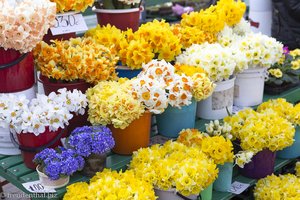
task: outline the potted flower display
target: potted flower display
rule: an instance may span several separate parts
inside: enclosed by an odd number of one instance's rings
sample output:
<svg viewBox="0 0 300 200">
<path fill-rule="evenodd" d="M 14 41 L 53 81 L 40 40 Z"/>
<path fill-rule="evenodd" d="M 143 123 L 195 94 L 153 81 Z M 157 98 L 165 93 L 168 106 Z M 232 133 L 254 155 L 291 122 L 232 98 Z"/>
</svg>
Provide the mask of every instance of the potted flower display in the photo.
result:
<svg viewBox="0 0 300 200">
<path fill-rule="evenodd" d="M 284 53 L 280 61 L 271 66 L 268 70 L 269 73 L 269 77 L 265 84 L 265 92 L 269 94 L 279 94 L 286 90 L 296 86 L 299 84 L 300 72 L 300 50 L 296 49 L 292 51 L 289 51 L 285 46 Z"/>
<path fill-rule="evenodd" d="M 70 176 L 77 171 L 81 170 L 84 165 L 84 159 L 80 156 L 78 156 L 74 150 L 70 149 L 65 149 L 61 147 L 55 150 L 50 148 L 45 149 L 39 153 L 34 157 L 34 161 L 37 165 L 36 170 L 38 173 L 41 184 L 47 188 L 51 188 L 53 189 L 62 187 L 68 184 Z"/>
<path fill-rule="evenodd" d="M 33 57 L 31 52 L 38 42 L 40 42 L 45 34 L 46 34 L 48 29 L 54 25 L 55 21 L 55 4 L 47 0 L 24 0 L 20 1 L 14 0 L 9 1 L 1 0 L 0 5 L 3 12 L 0 13 L 0 85 L 1 83 L 0 93 L 14 93 L 24 91 L 28 98 L 33 98 L 34 94 L 34 68 Z"/>
<path fill-rule="evenodd" d="M 296 175 L 292 174 L 278 175 L 280 176 L 272 175 L 267 177 L 263 179 L 260 179 L 256 184 L 254 191 L 254 195 L 255 199 L 259 200 L 270 199 L 299 199 L 300 197 L 300 193 L 298 192 L 300 188 L 300 170 L 299 168 L 300 164 L 298 161 L 296 164 Z"/>
<path fill-rule="evenodd" d="M 168 141 L 162 146 L 157 145 L 147 148 L 143 148 L 134 153 L 133 158 L 130 164 L 130 169 L 133 170 L 137 177 L 150 183 L 155 187 L 155 191 L 161 200 L 167 199 L 197 199 L 197 197 L 205 188 L 209 187 L 216 178 L 218 171 L 215 164 L 202 152 L 195 148 L 186 146 L 177 142 Z"/>
<path fill-rule="evenodd" d="M 56 12 L 59 20 L 64 23 L 65 19 L 61 20 L 62 19 L 61 16 L 69 14 L 76 14 L 80 12 L 84 12 L 88 7 L 93 5 L 94 1 L 95 0 L 83 0 L 85 1 L 79 0 L 63 0 L 65 1 L 59 0 L 50 0 L 50 1 L 55 3 L 56 5 Z M 53 35 L 50 29 L 49 29 L 47 34 L 44 36 L 43 41 L 49 44 L 51 43 L 50 40 L 56 40 L 54 39 L 63 40 L 67 40 L 71 38 L 75 38 L 76 36 L 76 32 L 73 32 L 56 35 Z"/>
<path fill-rule="evenodd" d="M 283 44 L 277 41 L 273 38 L 259 33 L 250 33 L 239 40 L 237 46 L 241 53 L 245 54 L 248 61 L 248 68 L 242 72 L 237 74 L 237 78 L 235 82 L 235 90 L 234 105 L 239 106 L 252 106 L 259 105 L 263 100 L 264 82 L 265 84 L 266 73 L 267 69 L 280 60 L 283 52 Z"/>
<path fill-rule="evenodd" d="M 76 154 L 85 158 L 85 165 L 82 171 L 86 176 L 91 177 L 95 175 L 96 173 L 101 171 L 105 168 L 106 164 L 106 154 L 113 148 L 115 143 L 111 133 L 110 129 L 104 126 L 85 126 L 83 127 L 79 127 L 72 131 L 71 135 L 67 140 L 67 144 L 68 148 L 73 148 Z"/>
<path fill-rule="evenodd" d="M 295 129 L 292 124 L 285 119 L 281 117 L 275 112 L 269 109 L 262 113 L 258 113 L 251 109 L 246 109 L 241 111 L 240 111 L 235 115 L 224 118 L 224 121 L 228 123 L 232 128 L 232 133 L 234 140 L 240 143 L 240 146 L 243 151 L 252 151 L 254 155 L 251 162 L 245 165 L 244 168 L 240 168 L 241 174 L 247 177 L 254 178 L 262 178 L 273 173 L 274 172 L 275 156 L 276 151 L 282 150 L 284 148 L 292 145 L 295 132 Z"/>
<path fill-rule="evenodd" d="M 300 131 L 299 127 L 300 121 L 300 104 L 294 105 L 286 101 L 286 99 L 280 98 L 276 99 L 270 99 L 269 101 L 265 102 L 258 106 L 257 111 L 262 113 L 266 112 L 270 109 L 277 113 L 280 117 L 284 118 L 290 122 L 295 126 L 295 130 L 296 130 L 294 137 L 294 141 L 292 145 L 283 149 L 283 150 L 277 152 L 276 156 L 280 158 L 290 159 L 292 158 L 296 158 L 300 156 Z"/>
<path fill-rule="evenodd" d="M 153 200 L 157 199 L 153 190 L 153 186 L 145 181 L 137 178 L 131 170 L 127 170 L 123 172 L 112 171 L 105 168 L 103 172 L 99 172 L 91 179 L 89 184 L 85 182 L 78 182 L 68 186 L 67 191 L 63 198 L 64 200 L 83 199 L 98 199 L 96 198 L 105 199 L 120 199 Z"/>
<path fill-rule="evenodd" d="M 0 125 L 5 127 L 8 123 L 11 132 L 10 136 L 13 142 L 16 142 L 13 134 L 17 134 L 20 150 L 21 150 L 25 165 L 30 168 L 35 168 L 35 166 L 32 162 L 34 155 L 45 148 L 50 147 L 55 147 L 61 144 L 59 139 L 67 136 L 65 129 L 73 115 L 78 112 L 79 113 L 85 108 L 86 104 L 85 95 L 76 90 L 70 95 L 64 90 L 60 90 L 58 94 L 52 93 L 48 96 L 40 95 L 30 101 L 23 96 L 19 97 L 14 95 L 6 95 L 4 94 L 0 95 L 0 107 L 1 111 Z M 72 95 L 72 100 L 68 99 Z M 85 100 L 85 104 L 81 102 Z"/>
<path fill-rule="evenodd" d="M 101 27 L 99 26 L 94 29 L 89 30 L 86 34 L 86 36 L 93 37 L 98 43 L 103 44 L 109 47 L 114 45 L 115 49 L 117 52 L 121 62 L 121 66 L 117 66 L 118 77 L 124 77 L 131 78 L 136 76 L 142 70 L 142 65 L 148 63 L 153 59 L 164 60 L 169 62 L 175 60 L 175 56 L 179 55 L 181 51 L 181 46 L 179 38 L 173 33 L 170 25 L 164 21 L 155 20 L 140 26 L 137 31 L 133 32 L 129 30 L 125 32 L 116 31 L 114 27 L 106 26 Z"/>
<path fill-rule="evenodd" d="M 216 135 L 210 136 L 206 133 L 202 133 L 196 129 L 183 129 L 179 134 L 177 141 L 186 145 L 187 146 L 196 147 L 205 154 L 217 164 L 219 170 L 218 177 L 213 184 L 214 190 L 218 191 L 227 192 L 231 188 L 233 167 L 233 163 L 236 157 L 238 159 L 234 162 L 242 168 L 246 163 L 251 161 L 250 153 L 244 152 L 239 152 L 235 157 L 233 150 L 233 145 L 231 141 L 221 135 Z M 229 137 L 228 130 L 225 130 L 231 127 L 226 124 L 223 126 L 218 124 L 219 131 L 223 130 Z M 214 130 L 208 134 L 212 134 L 218 130 L 211 126 L 207 129 L 212 129 Z M 240 160 L 244 154 L 247 159 Z"/>
<path fill-rule="evenodd" d="M 98 22 L 98 24 L 103 25 L 111 24 L 122 30 L 127 30 L 127 28 L 131 28 L 135 31 L 137 30 L 139 26 L 140 12 L 142 11 L 141 2 L 143 0 L 98 0 L 92 10 L 96 13 Z"/>
<path fill-rule="evenodd" d="M 192 12 L 183 14 L 181 22 L 173 27 L 174 32 L 180 39 L 182 44 L 185 49 L 189 47 L 194 44 L 201 44 L 206 42 L 213 43 L 217 41 L 217 36 L 220 31 L 222 31 L 225 25 L 233 26 L 239 23 L 243 17 L 246 10 L 246 5 L 244 2 L 231 0 L 219 0 L 216 5 L 213 5 L 206 9 L 202 10 L 198 12 Z"/>
<path fill-rule="evenodd" d="M 221 45 L 216 43 L 214 44 L 205 43 L 200 45 L 195 44 L 185 50 L 182 54 L 177 57 L 176 61 L 182 64 L 199 67 L 204 69 L 208 76 L 212 81 L 216 82 L 216 87 L 212 96 L 208 98 L 204 101 L 200 101 L 198 104 L 197 116 L 206 119 L 220 119 L 227 116 L 226 106 L 231 113 L 233 104 L 234 84 L 235 77 L 233 75 L 235 70 L 236 64 L 235 60 L 233 58 L 231 49 L 222 47 Z"/>
<path fill-rule="evenodd" d="M 95 84 L 100 81 L 107 80 L 113 80 L 116 78 L 115 69 L 115 65 L 118 59 L 108 48 L 96 43 L 90 38 L 71 38 L 70 40 L 62 41 L 57 40 L 49 45 L 44 42 L 38 44 L 34 51 L 35 61 L 37 67 L 41 74 L 39 81 L 43 83 L 45 93 L 48 94 L 53 91 L 57 92 L 57 89 L 65 87 L 69 90 L 78 89 L 84 92 L 93 84 Z"/>
</svg>

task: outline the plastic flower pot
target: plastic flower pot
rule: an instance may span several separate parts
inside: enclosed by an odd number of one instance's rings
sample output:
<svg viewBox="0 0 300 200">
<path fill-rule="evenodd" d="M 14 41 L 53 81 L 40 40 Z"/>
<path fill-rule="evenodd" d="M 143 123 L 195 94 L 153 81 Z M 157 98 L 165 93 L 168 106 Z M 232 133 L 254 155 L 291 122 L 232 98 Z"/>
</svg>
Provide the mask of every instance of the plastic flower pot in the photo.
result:
<svg viewBox="0 0 300 200">
<path fill-rule="evenodd" d="M 17 134 L 18 144 L 15 140 L 13 134 L 9 135 L 11 136 L 11 140 L 18 146 L 21 151 L 24 163 L 28 168 L 34 169 L 37 167 L 36 166 L 33 162 L 34 156 L 39 152 L 46 148 L 54 148 L 60 145 L 61 145 L 61 143 L 60 139 L 63 134 L 64 131 L 61 129 L 56 130 L 58 131 L 53 132 L 46 128 L 45 132 L 36 136 L 35 134 L 31 133 L 25 133 Z"/>
<path fill-rule="evenodd" d="M 228 191 L 231 187 L 232 182 L 233 164 L 234 163 L 227 162 L 222 165 L 218 165 L 219 172 L 218 177 L 215 181 L 213 185 L 213 187 L 215 191 L 228 192 Z"/>
<path fill-rule="evenodd" d="M 112 135 L 115 141 L 115 147 L 111 150 L 114 152 L 118 154 L 125 155 L 131 155 L 132 153 L 140 148 L 144 148 L 149 146 L 150 141 L 151 121 L 151 113 L 149 112 L 145 112 L 140 118 L 133 121 L 129 126 L 124 129 L 114 128 L 112 124 L 108 126 L 111 130 L 112 131 Z"/>
<path fill-rule="evenodd" d="M 82 80 L 81 80 L 77 82 L 65 82 L 67 83 L 59 82 L 51 82 L 51 80 L 47 77 L 40 74 L 38 78 L 38 80 L 43 86 L 45 94 L 48 95 L 52 92 L 55 92 L 62 88 L 66 88 L 68 90 L 73 91 L 75 88 L 83 93 L 85 93 L 87 89 L 91 87 L 92 85 Z M 68 137 L 73 130 L 77 127 L 85 126 L 90 124 L 87 119 L 88 117 L 87 109 L 84 115 L 78 115 L 74 114 L 73 118 L 69 121 L 69 124 L 67 128 L 68 129 L 64 136 L 62 137 Z"/>
<path fill-rule="evenodd" d="M 216 87 L 212 95 L 206 99 L 198 102 L 197 109 L 197 116 L 203 119 L 213 120 L 217 119 L 221 119 L 227 116 L 228 116 L 228 114 L 227 109 L 231 114 L 232 112 L 233 105 L 234 89 L 234 85 L 235 77 L 225 81 L 219 82 L 216 83 Z"/>
<path fill-rule="evenodd" d="M 276 155 L 279 158 L 289 159 L 296 158 L 300 157 L 300 127 L 298 126 L 297 125 L 294 138 L 294 142 L 291 146 L 287 147 L 282 150 L 277 152 Z"/>
<path fill-rule="evenodd" d="M 34 82 L 34 61 L 32 53 L 21 54 L 17 51 L 12 49 L 5 50 L 0 47 L 0 85 L 1 85 L 0 89 L 0 93 L 11 93 L 23 91 L 33 87 Z"/>
<path fill-rule="evenodd" d="M 71 38 L 76 38 L 76 32 L 63 34 L 57 35 L 52 35 L 50 28 L 45 36 L 44 34 L 43 41 L 47 43 L 47 44 L 51 44 L 50 40 L 69 40 Z"/>
<path fill-rule="evenodd" d="M 139 26 L 140 13 L 143 9 L 142 7 L 138 8 L 124 9 L 98 9 L 94 7 L 91 9 L 96 13 L 97 17 L 98 24 L 102 25 L 106 25 L 108 24 L 113 25 L 119 29 L 125 31 L 128 29 L 126 28 L 130 28 L 134 31 L 137 31 Z"/>
<path fill-rule="evenodd" d="M 60 188 L 66 186 L 69 182 L 69 176 L 62 177 L 56 180 L 53 180 L 49 179 L 49 177 L 40 170 L 40 166 L 39 164 L 36 168 L 36 170 L 39 176 L 39 179 L 42 185 L 47 188 L 52 189 Z"/>
<path fill-rule="evenodd" d="M 103 170 L 106 166 L 106 158 L 107 158 L 106 154 L 92 154 L 86 158 L 85 159 L 85 165 L 82 171 L 82 173 L 86 176 L 91 178 L 92 177 L 98 172 L 104 171 Z"/>
<path fill-rule="evenodd" d="M 66 88 L 66 89 L 71 91 L 75 89 L 79 90 L 83 93 L 85 93 L 88 88 L 92 87 L 92 85 L 82 80 L 80 80 L 77 82 L 56 82 L 52 81 L 47 77 L 40 74 L 39 78 L 38 76 L 38 81 L 43 84 L 44 91 L 46 95 L 48 95 L 52 92 L 58 92 L 56 91 L 62 88 Z"/>
<path fill-rule="evenodd" d="M 156 118 L 158 133 L 164 136 L 172 138 L 177 138 L 179 133 L 182 129 L 193 128 L 194 128 L 195 125 L 196 111 L 197 104 L 195 100 L 192 100 L 192 102 L 190 105 L 181 107 L 181 109 L 174 107 L 173 107 L 169 105 L 168 107 L 162 114 L 156 115 Z"/>
<path fill-rule="evenodd" d="M 200 197 L 201 195 L 201 200 L 212 200 L 212 194 L 213 188 L 213 184 L 210 184 L 209 186 L 202 191 L 201 190 Z"/>
<path fill-rule="evenodd" d="M 272 174 L 274 172 L 274 168 L 275 162 L 276 153 L 271 151 L 268 149 L 264 149 L 253 156 L 252 161 L 249 163 L 245 164 L 244 168 L 239 168 L 241 174 L 246 177 L 256 179 L 264 178 L 265 177 Z"/>
<path fill-rule="evenodd" d="M 194 200 L 198 199 L 198 195 L 195 195 L 185 196 L 177 192 L 176 191 L 175 189 L 163 190 L 157 188 L 153 189 L 155 190 L 155 195 L 158 196 L 158 200 Z"/>
<path fill-rule="evenodd" d="M 244 72 L 237 74 L 235 82 L 234 91 L 234 105 L 239 106 L 255 106 L 261 104 L 263 100 L 263 96 L 265 79 L 266 72 L 265 68 L 253 68 L 255 69 L 250 69 L 244 70 Z"/>
<path fill-rule="evenodd" d="M 126 66 L 117 66 L 116 71 L 118 73 L 118 77 L 123 78 L 127 78 L 131 79 L 132 78 L 137 77 L 137 76 L 142 70 L 143 69 L 139 69 L 133 70 Z"/>
</svg>

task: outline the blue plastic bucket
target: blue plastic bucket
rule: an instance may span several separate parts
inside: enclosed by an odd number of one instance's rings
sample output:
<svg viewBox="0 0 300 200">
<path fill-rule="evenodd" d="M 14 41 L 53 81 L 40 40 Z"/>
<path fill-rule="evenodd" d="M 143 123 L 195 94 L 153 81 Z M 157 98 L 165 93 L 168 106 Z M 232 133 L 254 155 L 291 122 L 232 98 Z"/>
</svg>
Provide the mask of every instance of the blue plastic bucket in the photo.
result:
<svg viewBox="0 0 300 200">
<path fill-rule="evenodd" d="M 172 138 L 177 138 L 179 133 L 182 129 L 193 128 L 194 128 L 195 124 L 196 110 L 196 105 L 197 105 L 195 100 L 192 100 L 192 102 L 190 105 L 181 107 L 181 109 L 169 105 L 167 109 L 161 114 L 156 116 L 158 133 L 164 136 Z"/>
<path fill-rule="evenodd" d="M 232 180 L 233 167 L 233 163 L 227 162 L 223 164 L 225 165 L 218 165 L 219 172 L 218 177 L 215 181 L 213 185 L 214 190 L 217 191 L 226 192 L 231 188 Z"/>
<path fill-rule="evenodd" d="M 277 154 L 276 154 L 278 158 L 290 159 L 300 157 L 300 130 L 299 126 L 296 126 L 296 130 L 294 138 L 294 143 L 292 144 L 293 145 L 288 147 L 283 149 L 283 150 L 277 152 Z"/>
<path fill-rule="evenodd" d="M 139 69 L 133 70 L 127 67 L 123 66 L 118 66 L 116 69 L 117 74 L 118 72 L 118 77 L 123 78 L 127 78 L 131 79 L 132 78 L 137 77 L 137 76 L 142 70 L 143 69 Z"/>
</svg>

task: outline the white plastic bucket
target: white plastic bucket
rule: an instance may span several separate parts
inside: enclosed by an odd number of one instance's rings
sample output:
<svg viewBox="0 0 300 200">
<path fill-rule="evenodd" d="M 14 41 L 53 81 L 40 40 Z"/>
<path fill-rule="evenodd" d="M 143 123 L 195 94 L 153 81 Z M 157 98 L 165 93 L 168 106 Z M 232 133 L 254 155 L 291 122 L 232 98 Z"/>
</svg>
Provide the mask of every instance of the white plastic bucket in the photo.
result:
<svg viewBox="0 0 300 200">
<path fill-rule="evenodd" d="M 53 189 L 60 188 L 66 186 L 69 182 L 70 177 L 69 176 L 61 177 L 57 180 L 53 180 L 49 179 L 49 177 L 43 173 L 38 169 L 39 165 L 36 168 L 37 173 L 38 171 L 39 179 L 40 181 L 43 186 L 47 189 Z"/>
<path fill-rule="evenodd" d="M 162 190 L 155 188 L 154 191 L 155 191 L 155 195 L 158 196 L 158 200 L 185 200 L 176 194 L 176 190 L 174 189 L 166 190 Z M 185 197 L 191 200 L 195 200 L 197 199 L 197 195 L 192 195 Z"/>
<path fill-rule="evenodd" d="M 270 0 L 250 0 L 249 3 L 249 7 L 250 11 L 271 11 L 272 9 L 272 1 Z"/>
<path fill-rule="evenodd" d="M 265 78 L 266 72 L 265 68 L 254 68 L 252 69 L 248 69 L 241 73 L 237 75 L 235 83 L 234 96 L 234 105 L 237 106 L 255 106 L 261 104 L 263 100 L 263 95 Z"/>
<path fill-rule="evenodd" d="M 272 11 L 251 11 L 251 9 L 249 13 L 249 17 L 251 28 L 251 30 L 256 33 L 261 32 L 261 33 L 266 35 L 271 36 L 271 31 Z"/>
<path fill-rule="evenodd" d="M 21 154 L 20 150 L 13 145 L 10 138 L 10 131 L 7 123 L 7 127 L 4 128 L 0 127 L 0 154 L 5 155 L 17 155 Z M 36 96 L 35 87 L 35 86 L 23 91 L 14 93 L 9 93 L 12 94 L 16 95 L 20 95 L 24 94 L 28 99 L 32 99 Z M 8 94 L 7 92 L 6 94 Z"/>
<path fill-rule="evenodd" d="M 234 87 L 235 77 L 233 78 L 225 81 L 219 82 L 216 83 L 216 87 L 212 95 L 208 98 L 204 100 L 198 102 L 197 112 L 197 116 L 203 119 L 215 120 L 216 119 L 221 119 L 227 116 L 228 116 L 227 110 L 227 108 L 230 113 L 232 113 L 233 103 Z"/>
</svg>

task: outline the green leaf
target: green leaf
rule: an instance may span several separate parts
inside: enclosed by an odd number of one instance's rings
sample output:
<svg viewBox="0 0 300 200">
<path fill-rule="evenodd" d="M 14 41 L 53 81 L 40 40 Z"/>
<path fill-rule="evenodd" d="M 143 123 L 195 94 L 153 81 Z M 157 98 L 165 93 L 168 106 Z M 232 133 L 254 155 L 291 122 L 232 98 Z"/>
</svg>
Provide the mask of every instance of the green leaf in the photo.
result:
<svg viewBox="0 0 300 200">
<path fill-rule="evenodd" d="M 277 79 L 273 82 L 277 85 L 281 85 L 283 82 L 283 80 L 279 79 Z"/>
</svg>

